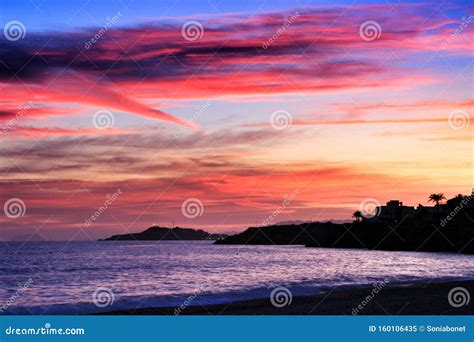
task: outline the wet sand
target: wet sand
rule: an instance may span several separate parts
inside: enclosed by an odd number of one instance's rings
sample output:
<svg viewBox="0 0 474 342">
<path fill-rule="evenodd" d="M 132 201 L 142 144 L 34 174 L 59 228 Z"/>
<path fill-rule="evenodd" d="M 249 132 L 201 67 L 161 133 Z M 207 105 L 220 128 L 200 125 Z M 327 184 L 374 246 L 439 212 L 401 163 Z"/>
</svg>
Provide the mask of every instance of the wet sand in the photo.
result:
<svg viewBox="0 0 474 342">
<path fill-rule="evenodd" d="M 474 315 L 474 298 L 471 298 L 468 304 L 457 308 L 452 306 L 448 300 L 448 294 L 452 288 L 463 287 L 469 292 L 470 297 L 474 296 L 474 280 L 467 281 L 429 282 L 408 285 L 398 284 L 394 285 L 388 284 L 379 289 L 378 293 L 374 293 L 374 286 L 367 286 L 355 288 L 334 288 L 329 292 L 317 295 L 293 297 L 289 305 L 279 308 L 272 305 L 269 298 L 244 301 L 237 301 L 226 304 L 199 306 L 201 305 L 189 306 L 180 310 L 179 315 L 352 315 L 356 314 L 361 315 Z M 105 314 L 112 315 L 176 315 L 177 307 L 163 307 L 161 308 L 147 308 L 132 310 L 115 311 Z"/>
</svg>

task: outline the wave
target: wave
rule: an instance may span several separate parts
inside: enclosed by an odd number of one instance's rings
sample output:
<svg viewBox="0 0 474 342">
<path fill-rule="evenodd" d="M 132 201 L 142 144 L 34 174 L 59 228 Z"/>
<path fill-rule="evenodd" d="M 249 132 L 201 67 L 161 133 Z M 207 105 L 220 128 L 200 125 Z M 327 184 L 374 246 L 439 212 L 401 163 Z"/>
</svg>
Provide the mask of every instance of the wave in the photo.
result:
<svg viewBox="0 0 474 342">
<path fill-rule="evenodd" d="M 115 299 L 112 304 L 104 307 L 98 307 L 92 302 L 81 302 L 72 304 L 66 303 L 61 303 L 49 305 L 24 307 L 26 306 L 10 307 L 2 313 L 0 310 L 0 315 L 72 315 L 106 313 L 114 311 L 137 309 L 143 308 L 162 307 L 178 308 L 183 305 L 188 306 L 223 304 L 240 301 L 269 298 L 272 290 L 278 286 L 284 286 L 291 290 L 291 296 L 307 296 L 325 293 L 331 291 L 336 287 L 340 289 L 347 289 L 371 286 L 376 286 L 387 279 L 374 278 L 372 279 L 367 279 L 367 282 L 355 284 L 350 282 L 343 282 L 336 284 L 320 284 L 316 285 L 312 282 L 308 281 L 295 284 L 279 284 L 275 286 L 271 286 L 252 289 L 212 293 L 204 291 L 177 295 L 137 296 L 125 296 Z M 397 281 L 387 281 L 392 286 L 408 286 L 429 280 L 439 282 L 455 281 L 473 279 L 464 277 L 449 277 L 431 278 L 412 277 L 406 279 Z"/>
</svg>

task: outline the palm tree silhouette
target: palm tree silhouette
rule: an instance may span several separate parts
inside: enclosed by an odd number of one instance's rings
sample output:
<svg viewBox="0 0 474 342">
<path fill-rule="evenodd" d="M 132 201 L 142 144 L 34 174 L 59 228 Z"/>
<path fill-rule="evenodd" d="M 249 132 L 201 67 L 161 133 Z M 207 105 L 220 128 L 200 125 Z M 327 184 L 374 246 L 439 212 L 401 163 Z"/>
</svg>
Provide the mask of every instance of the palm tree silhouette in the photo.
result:
<svg viewBox="0 0 474 342">
<path fill-rule="evenodd" d="M 438 193 L 436 194 L 431 194 L 429 197 L 428 203 L 429 202 L 437 203 L 436 204 L 437 210 L 439 214 L 439 205 L 442 200 L 446 199 L 446 198 L 443 193 Z"/>
<path fill-rule="evenodd" d="M 358 210 L 354 212 L 352 216 L 353 217 L 355 218 L 355 222 L 360 222 L 360 221 L 363 216 L 361 211 Z"/>
</svg>

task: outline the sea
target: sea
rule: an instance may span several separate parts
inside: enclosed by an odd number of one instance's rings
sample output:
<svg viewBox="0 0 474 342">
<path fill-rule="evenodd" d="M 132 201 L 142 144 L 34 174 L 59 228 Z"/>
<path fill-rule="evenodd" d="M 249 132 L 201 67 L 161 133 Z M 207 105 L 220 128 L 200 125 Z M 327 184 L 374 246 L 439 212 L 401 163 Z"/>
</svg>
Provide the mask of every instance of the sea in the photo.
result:
<svg viewBox="0 0 474 342">
<path fill-rule="evenodd" d="M 0 242 L 0 314 L 44 315 L 49 314 L 88 314 L 127 309 L 154 307 L 185 307 L 191 305 L 217 304 L 234 301 L 269 297 L 273 289 L 284 288 L 293 296 L 325 293 L 337 287 L 354 287 L 387 283 L 409 284 L 429 281 L 474 279 L 474 256 L 449 253 L 374 251 L 355 249 L 309 248 L 302 246 L 277 246 L 215 245 L 210 241 L 67 241 L 61 242 Z"/>
</svg>

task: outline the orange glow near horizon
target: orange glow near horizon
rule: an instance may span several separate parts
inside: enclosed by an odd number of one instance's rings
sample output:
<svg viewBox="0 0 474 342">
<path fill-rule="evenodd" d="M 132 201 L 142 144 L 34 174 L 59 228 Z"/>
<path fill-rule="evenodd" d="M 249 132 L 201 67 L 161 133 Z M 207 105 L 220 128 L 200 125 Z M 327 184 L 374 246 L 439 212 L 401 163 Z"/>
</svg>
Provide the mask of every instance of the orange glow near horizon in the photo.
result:
<svg viewBox="0 0 474 342">
<path fill-rule="evenodd" d="M 206 29 L 201 40 L 184 39 L 178 24 L 151 26 L 144 23 L 110 29 L 90 50 L 83 47 L 90 34 L 82 31 L 70 36 L 63 33 L 28 32 L 30 39 L 0 42 L 0 133 L 2 141 L 0 160 L 0 203 L 16 197 L 24 202 L 27 214 L 14 219 L 5 215 L 0 216 L 0 239 L 24 239 L 32 234 L 37 238 L 61 239 L 108 236 L 113 233 L 141 231 L 153 223 L 205 229 L 211 232 L 230 232 L 261 223 L 291 195 L 276 221 L 313 220 L 349 220 L 362 201 L 371 197 L 382 204 L 396 198 L 408 205 L 427 204 L 428 194 L 442 192 L 449 198 L 459 193 L 470 194 L 474 184 L 474 120 L 472 92 L 472 52 L 473 24 L 451 38 L 459 22 L 444 15 L 432 15 L 427 4 L 345 6 L 343 16 L 339 7 L 305 8 L 291 25 L 266 49 L 262 45 L 279 29 L 290 12 L 243 15 L 214 15 L 202 20 Z M 378 40 L 360 36 L 359 27 L 368 17 L 379 22 L 382 30 Z M 196 197 L 203 205 L 202 215 L 191 219 L 182 214 L 183 201 Z M 123 192 L 90 227 L 83 223 L 119 189 Z M 388 17 L 380 14 L 392 6 L 398 14 Z M 43 38 L 48 42 L 42 47 L 37 45 Z"/>
</svg>

